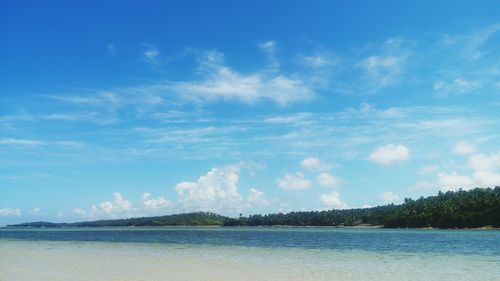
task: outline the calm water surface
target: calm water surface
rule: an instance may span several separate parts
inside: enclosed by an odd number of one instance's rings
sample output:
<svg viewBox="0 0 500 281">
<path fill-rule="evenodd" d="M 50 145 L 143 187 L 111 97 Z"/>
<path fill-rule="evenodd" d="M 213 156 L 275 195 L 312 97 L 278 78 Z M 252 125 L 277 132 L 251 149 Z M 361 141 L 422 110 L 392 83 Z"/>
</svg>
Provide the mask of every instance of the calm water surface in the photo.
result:
<svg viewBox="0 0 500 281">
<path fill-rule="evenodd" d="M 324 228 L 218 228 L 171 227 L 167 228 L 106 228 L 48 229 L 0 229 L 0 239 L 5 240 L 58 241 L 117 242 L 205 245 L 218 246 L 235 246 L 277 248 L 323 249 L 342 250 L 358 250 L 374 252 L 455 254 L 500 257 L 500 231 L 496 230 L 414 230 L 398 229 L 394 230 L 382 229 Z"/>
</svg>

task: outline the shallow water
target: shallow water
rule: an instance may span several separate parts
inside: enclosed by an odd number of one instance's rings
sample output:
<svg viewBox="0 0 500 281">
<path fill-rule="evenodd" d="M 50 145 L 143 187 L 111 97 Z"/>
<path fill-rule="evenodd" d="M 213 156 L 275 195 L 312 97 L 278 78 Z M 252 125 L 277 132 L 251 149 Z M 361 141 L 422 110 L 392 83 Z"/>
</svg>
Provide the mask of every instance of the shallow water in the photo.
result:
<svg viewBox="0 0 500 281">
<path fill-rule="evenodd" d="M 170 227 L 166 228 L 89 228 L 59 229 L 0 229 L 0 239 L 64 241 L 89 241 L 112 242 L 152 243 L 175 244 L 214 245 L 258 247 L 352 250 L 359 250 L 377 252 L 426 253 L 480 255 L 500 256 L 500 231 L 472 230 L 424 230 L 390 229 L 336 228 L 266 228 L 262 227 L 248 228 L 213 228 Z"/>
<path fill-rule="evenodd" d="M 303 228 L 102 228 L 94 229 L 0 229 L 0 280 L 226 280 L 500 280 L 500 231 L 468 230 L 401 230 L 367 229 Z"/>
</svg>

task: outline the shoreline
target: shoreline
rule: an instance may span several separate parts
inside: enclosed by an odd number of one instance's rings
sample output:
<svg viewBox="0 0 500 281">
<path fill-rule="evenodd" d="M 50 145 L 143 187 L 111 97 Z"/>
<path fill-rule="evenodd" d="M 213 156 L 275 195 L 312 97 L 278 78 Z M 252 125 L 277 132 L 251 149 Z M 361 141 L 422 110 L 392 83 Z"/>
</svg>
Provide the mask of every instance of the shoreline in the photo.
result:
<svg viewBox="0 0 500 281">
<path fill-rule="evenodd" d="M 315 228 L 338 229 L 385 229 L 389 230 L 391 229 L 395 230 L 397 229 L 402 230 L 406 229 L 411 230 L 500 230 L 500 228 L 486 226 L 474 228 L 447 228 L 425 227 L 419 227 L 415 228 L 407 227 L 399 227 L 395 228 L 385 227 L 383 225 L 379 225 L 359 224 L 361 225 L 337 226 L 312 226 L 306 225 L 302 226 L 294 225 L 278 225 L 240 226 L 207 225 L 190 225 L 168 226 L 100 226 L 92 227 L 88 226 L 80 227 L 42 227 L 20 226 L 4 226 L 0 227 L 0 230 L 5 229 L 14 230 L 18 229 L 21 230 L 25 229 L 36 230 L 40 230 L 44 229 L 51 230 L 55 230 L 59 229 L 63 230 L 68 229 L 68 230 L 81 229 L 152 229 L 195 228 L 218 229 L 255 228 Z"/>
</svg>

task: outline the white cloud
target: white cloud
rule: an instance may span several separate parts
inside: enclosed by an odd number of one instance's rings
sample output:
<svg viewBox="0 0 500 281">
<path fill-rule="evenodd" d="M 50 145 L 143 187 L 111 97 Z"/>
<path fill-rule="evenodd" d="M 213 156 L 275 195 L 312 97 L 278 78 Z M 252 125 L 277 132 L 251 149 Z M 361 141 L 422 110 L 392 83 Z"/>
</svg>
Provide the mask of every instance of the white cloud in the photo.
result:
<svg viewBox="0 0 500 281">
<path fill-rule="evenodd" d="M 260 206 L 268 205 L 269 203 L 265 196 L 265 193 L 254 188 L 251 188 L 248 193 L 248 194 L 247 200 L 249 208 L 251 206 L 261 205 Z"/>
<path fill-rule="evenodd" d="M 142 196 L 143 204 L 144 205 L 146 209 L 154 209 L 152 210 L 159 209 L 165 209 L 170 208 L 174 206 L 174 203 L 162 197 L 151 198 L 151 194 L 149 192 L 145 192 Z"/>
<path fill-rule="evenodd" d="M 147 214 L 163 213 L 166 209 L 174 207 L 175 204 L 162 197 L 152 198 L 150 193 L 146 192 L 142 195 L 142 203 L 135 206 L 128 200 L 123 197 L 119 192 L 113 193 L 114 201 L 105 201 L 96 205 L 92 205 L 89 211 L 78 208 L 73 208 L 72 213 L 79 216 L 93 218 L 117 218 L 126 217 L 143 216 Z"/>
<path fill-rule="evenodd" d="M 400 201 L 400 197 L 392 192 L 384 192 L 378 195 L 379 199 L 381 199 L 384 204 L 394 203 L 398 203 Z"/>
<path fill-rule="evenodd" d="M 341 181 L 340 179 L 334 176 L 327 173 L 320 173 L 316 178 L 318 184 L 324 187 L 334 188 L 338 187 Z"/>
<path fill-rule="evenodd" d="M 84 216 L 88 213 L 84 210 L 79 208 L 74 208 L 72 211 L 73 214 L 80 216 Z"/>
<path fill-rule="evenodd" d="M 430 165 L 428 166 L 424 166 L 419 169 L 417 173 L 419 175 L 423 176 L 432 174 L 438 170 L 436 169 L 440 168 L 436 165 Z"/>
<path fill-rule="evenodd" d="M 448 173 L 446 172 L 441 172 L 437 174 L 438 178 L 438 184 L 441 190 L 446 191 L 453 191 L 457 190 L 461 188 L 465 190 L 475 187 L 475 183 L 474 183 L 473 179 L 467 176 L 461 175 L 455 172 Z"/>
<path fill-rule="evenodd" d="M 42 209 L 35 207 L 37 208 L 33 208 L 31 211 L 31 214 L 36 216 L 41 215 L 42 215 L 41 210 Z"/>
<path fill-rule="evenodd" d="M 329 208 L 340 209 L 344 209 L 349 207 L 341 200 L 340 195 L 338 192 L 332 191 L 332 192 L 325 194 L 320 195 L 320 202 L 324 205 Z"/>
<path fill-rule="evenodd" d="M 470 156 L 468 161 L 468 165 L 471 169 L 478 170 L 493 170 L 497 168 L 500 168 L 500 152 L 495 152 L 497 153 L 483 154 L 478 154 Z"/>
<path fill-rule="evenodd" d="M 21 210 L 16 208 L 0 208 L 0 217 L 15 216 L 21 216 L 22 214 Z"/>
<path fill-rule="evenodd" d="M 99 204 L 100 210 L 105 213 L 107 214 L 111 214 L 113 211 L 113 205 L 110 201 L 106 201 Z"/>
<path fill-rule="evenodd" d="M 247 168 L 252 174 L 254 168 L 258 168 L 258 165 L 246 162 L 239 163 L 211 169 L 206 175 L 202 176 L 195 182 L 180 182 L 174 187 L 178 195 L 178 202 L 173 202 L 163 197 L 154 197 L 148 192 L 144 192 L 141 197 L 141 203 L 135 205 L 125 198 L 118 192 L 113 193 L 114 201 L 105 201 L 95 205 L 92 205 L 89 211 L 77 208 L 73 209 L 73 213 L 77 215 L 93 218 L 112 218 L 142 216 L 154 214 L 164 214 L 170 212 L 212 211 L 225 213 L 239 211 L 243 208 L 248 207 L 269 204 L 264 193 L 254 188 L 250 189 L 246 203 L 242 200 L 237 187 L 240 171 Z"/>
<path fill-rule="evenodd" d="M 479 170 L 473 172 L 472 176 L 462 175 L 455 172 L 448 173 L 444 172 L 438 173 L 438 183 L 437 183 L 442 191 L 455 191 L 459 189 L 467 190 L 478 187 L 494 187 L 500 185 L 500 174 L 492 171 L 484 170 Z"/>
<path fill-rule="evenodd" d="M 211 169 L 206 175 L 202 176 L 195 182 L 181 182 L 176 185 L 175 189 L 179 197 L 179 201 L 183 206 L 185 210 L 218 211 L 234 211 L 240 209 L 240 204 L 242 199 L 237 187 L 241 165 L 230 165 L 218 168 Z"/>
<path fill-rule="evenodd" d="M 477 186 L 486 187 L 490 187 L 492 188 L 496 186 L 500 186 L 500 173 L 496 173 L 491 171 L 484 170 L 486 171 L 475 171 L 473 174 L 473 178 L 479 185 Z"/>
<path fill-rule="evenodd" d="M 456 172 L 441 172 L 437 174 L 438 178 L 438 183 L 442 190 L 446 191 L 450 190 L 454 191 L 460 189 L 468 190 L 477 187 L 494 187 L 500 185 L 500 174 L 498 170 L 500 167 L 500 152 L 486 154 L 483 153 L 472 155 L 468 158 L 468 167 L 473 171 L 471 175 L 463 175 Z"/>
<path fill-rule="evenodd" d="M 397 162 L 402 162 L 408 160 L 410 156 L 410 152 L 408 148 L 404 145 L 398 144 L 397 145 L 393 144 L 389 144 L 387 145 L 378 147 L 377 149 L 370 154 L 369 158 L 371 161 L 386 165 L 388 165 Z"/>
<path fill-rule="evenodd" d="M 120 193 L 119 192 L 115 192 L 114 194 L 113 192 L 114 201 L 107 201 L 100 203 L 98 208 L 94 208 L 95 206 L 94 207 L 93 205 L 93 209 L 98 211 L 97 215 L 100 213 L 107 215 L 113 216 L 118 215 L 122 215 L 132 211 L 132 205 L 129 200 L 124 199 Z"/>
<path fill-rule="evenodd" d="M 309 157 L 304 159 L 303 159 L 300 164 L 302 168 L 309 170 L 320 171 L 325 171 L 330 169 L 330 165 L 328 163 L 324 162 L 317 158 L 313 157 Z"/>
<path fill-rule="evenodd" d="M 120 193 L 116 192 L 112 194 L 113 195 L 115 199 L 115 205 L 119 208 L 125 210 L 127 210 L 131 208 L 131 203 L 127 200 L 126 200 L 122 197 Z"/>
<path fill-rule="evenodd" d="M 469 143 L 465 142 L 459 142 L 453 147 L 452 151 L 456 154 L 461 155 L 466 155 L 474 153 L 476 150 L 475 146 Z"/>
<path fill-rule="evenodd" d="M 301 172 L 297 172 L 294 174 L 288 174 L 287 172 L 283 178 L 279 178 L 276 180 L 278 187 L 279 187 L 284 190 L 302 190 L 307 189 L 311 187 L 311 181 L 305 178 L 303 174 Z"/>
</svg>

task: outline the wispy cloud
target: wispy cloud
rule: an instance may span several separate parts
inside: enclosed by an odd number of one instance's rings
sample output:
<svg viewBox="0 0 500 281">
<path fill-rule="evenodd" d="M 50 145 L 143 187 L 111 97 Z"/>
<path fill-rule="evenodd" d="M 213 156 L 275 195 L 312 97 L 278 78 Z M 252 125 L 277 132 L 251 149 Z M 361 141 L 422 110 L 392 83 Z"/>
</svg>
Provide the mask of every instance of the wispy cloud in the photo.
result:
<svg viewBox="0 0 500 281">
<path fill-rule="evenodd" d="M 4 138 L 0 138 L 0 145 L 24 146 L 39 146 L 43 145 L 48 146 L 59 146 L 73 148 L 81 148 L 87 145 L 87 144 L 83 142 L 73 141 L 50 141 L 38 140 L 26 139 Z"/>
<path fill-rule="evenodd" d="M 29 183 L 34 183 L 47 182 L 51 181 L 52 182 L 55 180 L 61 180 L 61 179 L 51 174 L 36 172 L 32 172 L 34 173 L 12 174 L 0 175 L 0 181 L 4 181 L 12 183 L 18 182 Z"/>
<path fill-rule="evenodd" d="M 417 174 L 421 176 L 429 175 L 434 173 L 438 170 L 439 166 L 437 165 L 427 165 L 422 167 L 418 170 Z"/>
<path fill-rule="evenodd" d="M 433 87 L 436 96 L 441 97 L 446 97 L 450 95 L 460 95 L 467 94 L 473 92 L 482 88 L 482 83 L 479 81 L 475 81 L 460 79 L 454 79 L 452 82 L 438 81 L 435 82 Z"/>
<path fill-rule="evenodd" d="M 116 44 L 110 43 L 106 45 L 106 47 L 110 55 L 113 56 L 116 54 L 117 50 L 116 46 L 114 45 Z"/>
<path fill-rule="evenodd" d="M 35 146 L 42 145 L 45 143 L 44 142 L 39 140 L 25 139 L 5 138 L 0 138 L 0 145 L 5 145 L 24 146 Z"/>
<path fill-rule="evenodd" d="M 396 84 L 400 84 L 404 78 L 405 71 L 407 61 L 410 57 L 413 51 L 413 47 L 414 43 L 403 38 L 395 37 L 397 38 L 390 38 L 383 43 L 377 46 L 371 46 L 364 49 L 363 54 L 366 53 L 368 54 L 354 66 L 362 71 L 362 80 L 357 82 L 358 86 L 357 88 L 363 92 L 370 93 L 376 93 L 386 87 Z"/>
<path fill-rule="evenodd" d="M 403 58 L 389 55 L 387 56 L 370 56 L 359 63 L 358 66 L 359 67 L 366 71 L 367 79 L 370 79 L 373 83 L 379 87 L 384 87 L 389 85 L 395 82 L 396 76 L 401 73 L 401 66 L 403 62 Z"/>
<path fill-rule="evenodd" d="M 320 54 L 302 55 L 300 56 L 302 63 L 308 66 L 315 68 L 322 68 L 330 66 L 333 66 L 339 63 L 339 58 L 330 54 L 318 53 Z"/>
<path fill-rule="evenodd" d="M 275 41 L 267 41 L 259 44 L 259 47 L 267 54 L 268 58 L 268 63 L 269 63 L 268 67 L 268 71 L 275 72 L 276 70 L 277 72 L 280 67 L 280 61 L 276 58 L 276 53 L 278 49 L 277 44 Z"/>
<path fill-rule="evenodd" d="M 205 59 L 206 73 L 202 79 L 193 81 L 174 82 L 166 87 L 169 88 L 183 99 L 198 102 L 211 102 L 223 100 L 233 100 L 245 103 L 255 103 L 262 100 L 270 100 L 282 105 L 286 105 L 294 102 L 311 100 L 315 95 L 314 87 L 308 84 L 303 78 L 297 77 L 292 77 L 279 73 L 269 76 L 265 69 L 251 74 L 241 74 L 221 62 L 212 58 L 214 55 L 210 52 Z"/>
<path fill-rule="evenodd" d="M 117 88 L 109 90 L 98 90 L 80 95 L 76 94 L 68 95 L 45 95 L 45 97 L 82 106 L 95 106 L 103 108 L 117 108 L 125 106 L 131 106 L 138 109 L 147 106 L 156 106 L 164 104 L 165 99 L 170 99 L 170 105 L 186 103 L 204 104 L 225 101 L 235 101 L 248 104 L 253 104 L 263 101 L 273 101 L 280 105 L 285 106 L 292 103 L 311 100 L 316 96 L 314 84 L 306 76 L 302 77 L 299 73 L 291 75 L 282 72 L 277 69 L 270 74 L 268 66 L 251 73 L 241 73 L 223 63 L 223 53 L 213 52 L 204 52 L 199 62 L 200 75 L 198 79 L 181 81 L 169 81 L 126 87 Z M 158 52 L 151 50 L 144 54 L 150 62 L 157 61 Z M 266 48 L 270 51 L 272 46 L 268 44 Z"/>
<path fill-rule="evenodd" d="M 54 95 L 45 95 L 41 96 L 46 98 L 67 103 L 78 106 L 82 106 L 103 107 L 110 109 L 116 108 L 122 105 L 123 101 L 119 94 L 111 91 L 99 91 L 85 90 L 83 94 L 77 95 L 70 95 L 66 94 Z"/>
<path fill-rule="evenodd" d="M 485 46 L 492 37 L 494 35 L 500 31 L 500 23 L 495 23 L 469 33 L 470 34 L 450 35 L 446 35 L 441 39 L 440 43 L 446 47 L 450 47 L 451 46 L 459 48 L 462 58 L 469 60 L 476 60 L 481 59 L 488 53 L 484 49 Z"/>
<path fill-rule="evenodd" d="M 97 124 L 103 125 L 110 124 L 116 122 L 116 118 L 113 117 L 107 114 L 96 112 L 82 111 L 84 112 L 73 112 L 53 113 L 39 116 L 35 117 L 42 120 L 55 121 L 78 122 L 91 122 Z"/>
<path fill-rule="evenodd" d="M 144 61 L 151 64 L 158 64 L 159 62 L 160 53 L 156 47 L 150 44 L 145 44 L 145 49 L 142 54 L 143 56 Z"/>
</svg>

